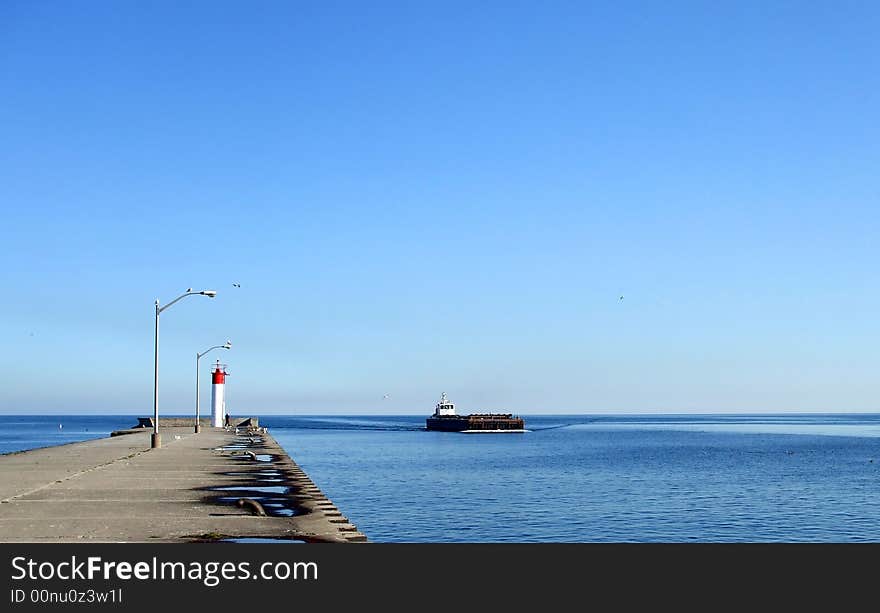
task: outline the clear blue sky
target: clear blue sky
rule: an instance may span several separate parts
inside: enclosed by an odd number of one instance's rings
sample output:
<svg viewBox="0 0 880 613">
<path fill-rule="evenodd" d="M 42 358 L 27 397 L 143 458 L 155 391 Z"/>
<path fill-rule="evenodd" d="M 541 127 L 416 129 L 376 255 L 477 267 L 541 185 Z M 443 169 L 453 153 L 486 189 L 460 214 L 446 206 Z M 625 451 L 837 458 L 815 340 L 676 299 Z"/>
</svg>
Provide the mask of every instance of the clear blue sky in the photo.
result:
<svg viewBox="0 0 880 613">
<path fill-rule="evenodd" d="M 0 3 L 0 336 L 0 413 L 151 413 L 154 299 L 170 300 L 188 287 L 218 289 L 217 299 L 189 298 L 162 314 L 161 411 L 187 413 L 194 405 L 194 352 L 230 338 L 235 348 L 221 356 L 230 365 L 229 406 L 232 413 L 429 413 L 443 390 L 465 411 L 549 412 L 867 411 L 880 409 L 880 192 L 880 8 L 872 2 L 185 2 L 7 2 Z"/>
</svg>

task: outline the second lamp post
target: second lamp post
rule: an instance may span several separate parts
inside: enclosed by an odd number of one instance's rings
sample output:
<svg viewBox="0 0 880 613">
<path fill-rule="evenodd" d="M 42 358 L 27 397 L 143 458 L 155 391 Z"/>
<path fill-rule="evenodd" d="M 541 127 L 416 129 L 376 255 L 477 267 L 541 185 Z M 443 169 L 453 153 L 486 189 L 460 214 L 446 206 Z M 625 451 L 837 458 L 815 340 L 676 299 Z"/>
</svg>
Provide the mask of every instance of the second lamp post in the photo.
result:
<svg viewBox="0 0 880 613">
<path fill-rule="evenodd" d="M 200 358 L 214 349 L 222 348 L 225 349 L 231 349 L 231 341 L 227 340 L 225 344 L 211 347 L 200 353 L 196 353 L 196 407 L 194 432 L 199 434 L 200 430 L 200 377 L 199 362 Z"/>
</svg>

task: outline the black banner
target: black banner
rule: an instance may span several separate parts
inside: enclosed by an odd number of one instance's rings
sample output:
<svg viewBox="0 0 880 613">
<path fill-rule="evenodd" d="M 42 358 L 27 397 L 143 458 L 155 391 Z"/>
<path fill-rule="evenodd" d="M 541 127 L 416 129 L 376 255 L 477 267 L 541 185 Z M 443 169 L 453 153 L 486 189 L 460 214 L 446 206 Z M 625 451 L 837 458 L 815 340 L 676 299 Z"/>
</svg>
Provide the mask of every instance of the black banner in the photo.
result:
<svg viewBox="0 0 880 613">
<path fill-rule="evenodd" d="M 460 605 L 464 602 L 510 606 L 556 602 L 596 603 L 610 598 L 618 606 L 668 603 L 745 604 L 773 593 L 786 604 L 833 595 L 837 604 L 872 589 L 877 545 L 546 544 L 371 544 L 360 545 L 224 544 L 1 544 L 2 576 L 1 611 L 62 610 L 155 610 L 165 603 L 199 603 L 200 612 L 233 610 L 256 611 L 255 602 L 320 606 L 332 612 L 347 603 Z"/>
</svg>

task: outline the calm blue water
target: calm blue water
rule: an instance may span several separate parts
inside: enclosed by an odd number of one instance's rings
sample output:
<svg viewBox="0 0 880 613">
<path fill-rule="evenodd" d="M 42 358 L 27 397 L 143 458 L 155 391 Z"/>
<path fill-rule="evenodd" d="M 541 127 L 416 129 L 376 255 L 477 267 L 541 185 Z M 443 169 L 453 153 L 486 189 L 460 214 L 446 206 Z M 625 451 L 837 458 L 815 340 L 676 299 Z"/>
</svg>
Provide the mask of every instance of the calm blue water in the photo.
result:
<svg viewBox="0 0 880 613">
<path fill-rule="evenodd" d="M 828 415 L 678 416 L 525 416 L 529 434 L 469 435 L 423 431 L 424 417 L 261 417 L 261 422 L 353 522 L 374 541 L 436 542 L 765 541 L 880 541 L 880 415 Z M 52 417 L 6 417 L 0 436 L 0 452 L 98 437 L 135 422 L 132 417 Z"/>
<path fill-rule="evenodd" d="M 424 417 L 265 417 L 261 421 L 342 511 L 373 541 L 443 542 L 756 541 L 880 541 L 880 415 L 525 417 L 529 434 L 471 435 L 423 431 Z"/>
<path fill-rule="evenodd" d="M 18 416 L 0 415 L 0 453 L 6 453 L 28 449 L 66 444 L 95 438 L 108 437 L 112 431 L 131 427 L 137 423 L 137 418 L 130 415 L 114 416 L 99 416 L 37 415 Z"/>
</svg>

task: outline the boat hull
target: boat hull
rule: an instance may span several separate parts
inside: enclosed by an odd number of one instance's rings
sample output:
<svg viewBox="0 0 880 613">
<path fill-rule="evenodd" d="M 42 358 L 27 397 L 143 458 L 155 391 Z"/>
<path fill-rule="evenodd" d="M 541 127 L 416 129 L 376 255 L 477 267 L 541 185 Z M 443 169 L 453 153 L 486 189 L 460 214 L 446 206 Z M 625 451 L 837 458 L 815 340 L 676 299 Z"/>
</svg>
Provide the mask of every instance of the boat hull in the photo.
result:
<svg viewBox="0 0 880 613">
<path fill-rule="evenodd" d="M 430 431 L 438 431 L 472 433 L 508 433 L 525 432 L 523 419 L 509 414 L 477 414 L 462 416 L 434 416 L 426 418 L 426 429 Z"/>
</svg>

